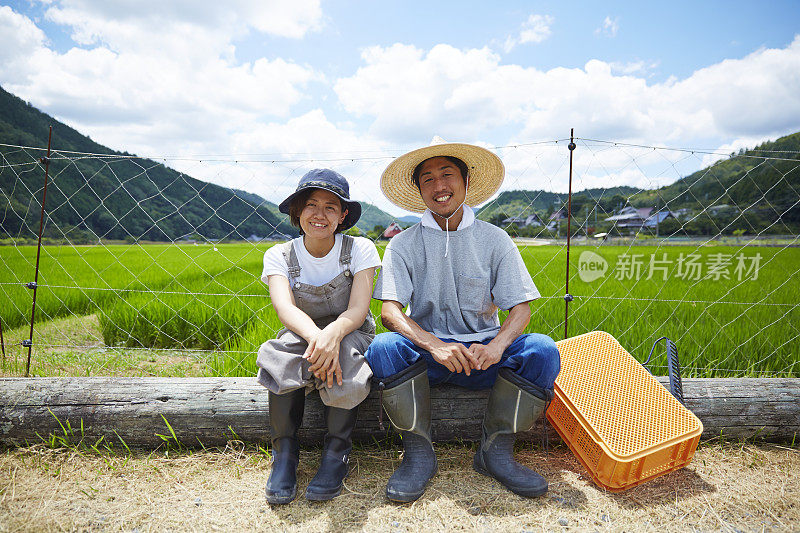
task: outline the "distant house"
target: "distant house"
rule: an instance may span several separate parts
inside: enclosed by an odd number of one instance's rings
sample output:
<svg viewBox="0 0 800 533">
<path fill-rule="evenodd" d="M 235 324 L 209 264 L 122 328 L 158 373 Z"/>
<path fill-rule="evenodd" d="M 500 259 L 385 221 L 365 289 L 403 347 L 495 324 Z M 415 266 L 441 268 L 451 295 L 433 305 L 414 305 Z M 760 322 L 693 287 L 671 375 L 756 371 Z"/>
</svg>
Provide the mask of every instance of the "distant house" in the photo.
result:
<svg viewBox="0 0 800 533">
<path fill-rule="evenodd" d="M 560 225 L 560 221 L 567 219 L 566 210 L 560 209 L 552 213 L 548 218 L 547 229 L 552 230 L 556 229 Z"/>
<path fill-rule="evenodd" d="M 630 228 L 634 229 L 649 228 L 654 228 L 666 219 L 671 217 L 676 218 L 674 214 L 668 210 L 663 210 L 656 212 L 653 207 L 637 208 L 630 206 L 626 206 L 617 214 L 605 219 L 605 221 L 614 222 L 618 228 Z"/>
<path fill-rule="evenodd" d="M 707 208 L 708 212 L 712 215 L 717 215 L 721 213 L 736 213 L 741 211 L 738 206 L 726 204 L 719 204 L 717 205 L 713 205 Z"/>
<path fill-rule="evenodd" d="M 271 234 L 263 240 L 278 241 L 287 241 L 292 240 L 293 237 L 290 235 L 276 231 Z"/>
<path fill-rule="evenodd" d="M 402 228 L 395 222 L 392 222 L 386 229 L 383 233 L 382 236 L 389 239 L 402 232 Z"/>
<path fill-rule="evenodd" d="M 691 214 L 692 210 L 688 208 L 681 208 L 676 210 L 672 211 L 673 216 L 677 219 L 680 219 L 685 217 Z"/>
<path fill-rule="evenodd" d="M 528 227 L 536 227 L 543 226 L 544 224 L 540 217 L 535 213 L 524 218 L 520 217 L 510 217 L 503 220 L 502 223 L 505 226 L 515 225 L 519 228 Z"/>
<path fill-rule="evenodd" d="M 653 214 L 644 221 L 643 227 L 651 228 L 655 228 L 662 222 L 668 218 L 676 218 L 672 212 L 668 210 L 663 210 L 657 212 Z"/>
</svg>

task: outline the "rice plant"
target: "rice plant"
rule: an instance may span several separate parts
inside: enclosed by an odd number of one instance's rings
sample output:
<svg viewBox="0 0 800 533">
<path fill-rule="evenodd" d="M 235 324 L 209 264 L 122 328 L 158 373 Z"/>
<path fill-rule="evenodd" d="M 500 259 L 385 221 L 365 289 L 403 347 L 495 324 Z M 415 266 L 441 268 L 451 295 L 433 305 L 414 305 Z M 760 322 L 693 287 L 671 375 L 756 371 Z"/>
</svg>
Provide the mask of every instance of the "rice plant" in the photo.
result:
<svg viewBox="0 0 800 533">
<path fill-rule="evenodd" d="M 600 329 L 611 333 L 640 360 L 645 360 L 654 340 L 665 334 L 677 342 L 685 375 L 709 376 L 742 375 L 800 375 L 800 331 L 799 280 L 792 274 L 800 268 L 800 250 L 794 248 L 715 246 L 702 247 L 682 246 L 573 246 L 570 256 L 570 292 L 575 297 L 569 306 L 569 336 Z M 97 313 L 106 346 L 202 350 L 210 375 L 255 375 L 255 355 L 259 345 L 282 329 L 272 307 L 265 284 L 259 280 L 265 246 L 248 244 L 193 245 L 52 246 L 43 248 L 37 300 L 37 322 L 59 317 Z M 521 254 L 543 298 L 532 303 L 532 319 L 526 331 L 547 333 L 557 340 L 564 336 L 566 249 L 554 246 L 522 247 Z M 4 329 L 23 326 L 30 318 L 30 292 L 22 283 L 33 279 L 36 247 L 0 247 L 0 277 L 7 304 L 0 306 Z M 607 267 L 603 275 L 591 280 L 582 275 L 584 251 Z M 758 253 L 759 271 L 736 272 L 736 259 L 742 257 L 751 263 Z M 665 373 L 665 355 L 657 350 L 651 364 L 655 373 Z M 685 275 L 689 257 L 706 269 Z M 727 271 L 712 270 L 723 259 L 729 260 Z M 377 317 L 381 305 L 373 300 L 372 311 Z"/>
</svg>

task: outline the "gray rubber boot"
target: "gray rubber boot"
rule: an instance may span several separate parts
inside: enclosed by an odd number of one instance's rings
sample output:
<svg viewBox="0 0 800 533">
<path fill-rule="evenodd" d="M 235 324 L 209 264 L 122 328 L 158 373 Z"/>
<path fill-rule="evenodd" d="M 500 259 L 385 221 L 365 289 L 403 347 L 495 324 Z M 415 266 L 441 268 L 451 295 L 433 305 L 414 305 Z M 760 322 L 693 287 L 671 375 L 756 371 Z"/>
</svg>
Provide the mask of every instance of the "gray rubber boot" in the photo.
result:
<svg viewBox="0 0 800 533">
<path fill-rule="evenodd" d="M 552 396 L 552 392 L 538 387 L 518 376 L 508 369 L 504 368 L 499 371 L 497 379 L 490 395 L 482 429 L 482 439 L 473 462 L 474 469 L 478 472 L 492 477 L 516 494 L 526 497 L 533 497 L 545 494 L 548 489 L 548 483 L 541 475 L 519 464 L 514 458 L 514 445 L 517 432 L 527 431 L 544 412 L 549 400 Z"/>
<path fill-rule="evenodd" d="M 349 457 L 352 447 L 352 432 L 357 419 L 358 407 L 351 409 L 345 409 L 326 406 L 325 410 L 328 432 L 326 436 L 320 465 L 316 474 L 308 486 L 305 495 L 306 499 L 312 501 L 324 501 L 332 499 L 340 494 L 343 486 L 343 481 L 349 471 Z"/>
<path fill-rule="evenodd" d="M 390 478 L 385 491 L 389 500 L 405 503 L 413 502 L 422 496 L 430 479 L 434 476 L 438 469 L 437 462 L 431 439 L 430 389 L 427 374 L 427 365 L 423 360 L 402 372 L 382 380 L 379 385 L 383 385 L 382 400 L 383 406 L 393 426 L 401 435 L 404 451 L 402 462 Z"/>
<path fill-rule="evenodd" d="M 302 422 L 305 400 L 305 388 L 300 388 L 294 391 L 279 395 L 269 392 L 269 411 L 271 431 L 271 450 L 273 462 L 271 472 L 266 487 L 266 499 L 271 504 L 284 504 L 289 503 L 295 499 L 297 491 L 297 480 L 296 473 L 299 460 L 299 446 L 297 438 L 297 432 Z"/>
</svg>

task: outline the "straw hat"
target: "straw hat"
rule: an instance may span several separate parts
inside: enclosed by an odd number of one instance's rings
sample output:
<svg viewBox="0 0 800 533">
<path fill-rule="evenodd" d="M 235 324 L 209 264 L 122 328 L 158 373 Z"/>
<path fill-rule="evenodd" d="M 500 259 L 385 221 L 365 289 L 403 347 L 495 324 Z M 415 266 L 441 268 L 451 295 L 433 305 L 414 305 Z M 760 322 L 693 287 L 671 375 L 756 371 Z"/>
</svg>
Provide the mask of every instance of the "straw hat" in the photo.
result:
<svg viewBox="0 0 800 533">
<path fill-rule="evenodd" d="M 417 188 L 411 177 L 416 166 L 427 159 L 440 156 L 451 156 L 462 160 L 467 165 L 469 179 L 465 203 L 471 206 L 475 206 L 487 200 L 498 190 L 504 179 L 504 166 L 498 156 L 486 149 L 478 146 L 459 143 L 448 143 L 439 137 L 434 137 L 430 146 L 418 149 L 405 154 L 392 161 L 383 173 L 381 179 L 381 188 L 385 196 L 395 205 L 412 212 L 423 212 L 427 209 Z"/>
</svg>

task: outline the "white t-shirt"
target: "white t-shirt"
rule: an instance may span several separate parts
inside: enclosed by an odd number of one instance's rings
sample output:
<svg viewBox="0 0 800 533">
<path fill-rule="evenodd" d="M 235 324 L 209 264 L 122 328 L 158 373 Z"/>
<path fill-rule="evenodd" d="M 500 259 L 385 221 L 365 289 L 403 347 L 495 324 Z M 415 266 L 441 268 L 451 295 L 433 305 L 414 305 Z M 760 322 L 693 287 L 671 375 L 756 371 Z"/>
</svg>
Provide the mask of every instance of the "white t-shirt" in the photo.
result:
<svg viewBox="0 0 800 533">
<path fill-rule="evenodd" d="M 336 234 L 334 246 L 326 256 L 319 258 L 312 256 L 305 248 L 302 236 L 290 241 L 294 247 L 301 270 L 297 281 L 314 286 L 321 286 L 330 281 L 344 270 L 339 260 L 341 254 L 342 240 L 342 234 Z M 350 266 L 353 275 L 365 269 L 375 267 L 380 267 L 381 261 L 373 241 L 363 237 L 354 237 Z M 289 278 L 288 267 L 283 254 L 284 245 L 275 245 L 268 249 L 264 256 L 264 266 L 261 278 L 264 283 L 268 283 L 268 276 L 277 274 Z"/>
</svg>

